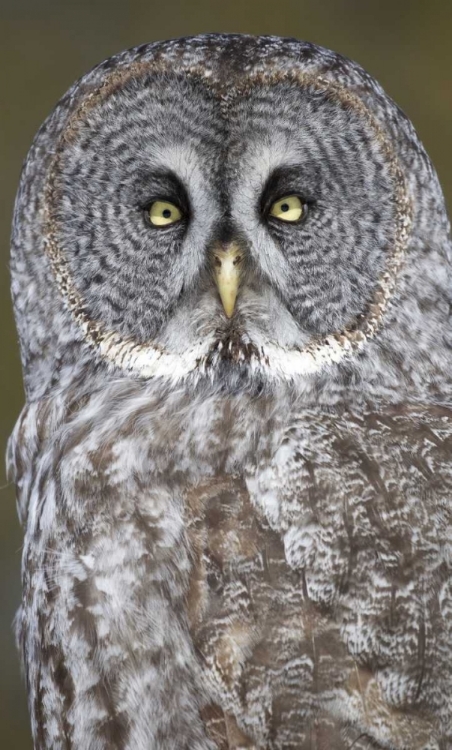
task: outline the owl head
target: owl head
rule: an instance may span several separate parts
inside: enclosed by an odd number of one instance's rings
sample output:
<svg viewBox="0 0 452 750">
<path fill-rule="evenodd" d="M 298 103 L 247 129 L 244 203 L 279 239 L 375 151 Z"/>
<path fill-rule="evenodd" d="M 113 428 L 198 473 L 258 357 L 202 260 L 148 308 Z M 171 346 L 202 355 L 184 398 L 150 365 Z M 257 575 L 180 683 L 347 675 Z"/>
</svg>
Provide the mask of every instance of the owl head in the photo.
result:
<svg viewBox="0 0 452 750">
<path fill-rule="evenodd" d="M 117 377 L 225 383 L 290 381 L 319 389 L 321 383 L 378 382 L 383 391 L 427 383 L 433 372 L 444 369 L 449 302 L 448 223 L 436 175 L 408 120 L 369 75 L 348 59 L 308 43 L 270 37 L 210 35 L 146 45 L 118 55 L 94 69 L 71 88 L 38 133 L 25 165 L 17 202 L 13 235 L 13 293 L 29 395 L 39 395 L 90 369 Z"/>
</svg>

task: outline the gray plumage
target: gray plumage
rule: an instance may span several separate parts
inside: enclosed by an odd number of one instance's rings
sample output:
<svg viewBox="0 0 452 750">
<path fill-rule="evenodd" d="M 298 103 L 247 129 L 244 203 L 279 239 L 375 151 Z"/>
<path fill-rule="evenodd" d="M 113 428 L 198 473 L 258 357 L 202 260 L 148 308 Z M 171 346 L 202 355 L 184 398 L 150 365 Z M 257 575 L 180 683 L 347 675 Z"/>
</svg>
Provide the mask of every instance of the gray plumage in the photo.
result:
<svg viewBox="0 0 452 750">
<path fill-rule="evenodd" d="M 450 269 L 449 225 L 437 176 L 409 121 L 369 75 L 349 59 L 307 43 L 270 37 L 211 35 L 147 45 L 114 56 L 72 86 L 38 133 L 24 167 L 15 212 L 12 247 L 12 288 L 28 400 L 9 443 L 9 460 L 25 532 L 22 605 L 16 619 L 36 748 L 91 750 L 338 749 L 445 750 L 452 746 L 452 593 Z M 211 247 L 238 244 L 244 264 L 234 316 L 226 318 L 213 279 Z M 148 222 L 148 206 L 160 196 L 179 205 L 183 220 L 161 229 Z M 273 219 L 268 209 L 278 197 L 301 195 L 305 220 L 293 224 Z"/>
</svg>

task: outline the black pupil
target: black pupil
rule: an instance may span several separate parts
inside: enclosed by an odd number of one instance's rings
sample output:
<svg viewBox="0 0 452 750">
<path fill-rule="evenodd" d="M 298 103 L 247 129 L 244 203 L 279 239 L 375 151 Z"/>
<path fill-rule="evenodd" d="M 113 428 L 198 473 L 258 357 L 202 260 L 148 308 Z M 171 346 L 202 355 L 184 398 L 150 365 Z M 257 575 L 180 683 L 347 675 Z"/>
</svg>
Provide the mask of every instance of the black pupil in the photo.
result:
<svg viewBox="0 0 452 750">
<path fill-rule="evenodd" d="M 165 209 L 163 209 L 162 214 L 164 218 L 170 218 L 171 216 L 171 210 L 167 208 Z"/>
<path fill-rule="evenodd" d="M 287 212 L 289 209 L 289 204 L 285 203 L 281 204 L 281 211 L 283 212 Z"/>
</svg>

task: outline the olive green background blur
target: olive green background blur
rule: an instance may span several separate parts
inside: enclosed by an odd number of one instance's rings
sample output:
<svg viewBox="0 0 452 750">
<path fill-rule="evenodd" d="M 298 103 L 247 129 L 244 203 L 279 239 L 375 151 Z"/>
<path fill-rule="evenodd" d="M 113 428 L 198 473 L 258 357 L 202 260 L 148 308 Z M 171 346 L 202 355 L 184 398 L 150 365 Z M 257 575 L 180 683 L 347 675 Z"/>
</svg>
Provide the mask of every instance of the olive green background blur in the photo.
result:
<svg viewBox="0 0 452 750">
<path fill-rule="evenodd" d="M 0 300 L 0 430 L 1 454 L 23 403 L 20 364 L 10 301 L 8 264 L 11 215 L 22 162 L 37 128 L 72 82 L 94 65 L 119 50 L 148 41 L 213 31 L 271 34 L 307 39 L 340 52 L 356 60 L 377 78 L 413 121 L 437 169 L 449 202 L 452 197 L 452 74 L 451 56 L 452 0 L 249 0 L 129 0 L 0 0 Z M 20 598 L 20 563 L 22 536 L 17 520 L 13 487 L 7 484 L 2 465 L 0 483 L 0 750 L 23 750 L 31 748 L 25 697 L 12 631 L 12 620 Z"/>
</svg>

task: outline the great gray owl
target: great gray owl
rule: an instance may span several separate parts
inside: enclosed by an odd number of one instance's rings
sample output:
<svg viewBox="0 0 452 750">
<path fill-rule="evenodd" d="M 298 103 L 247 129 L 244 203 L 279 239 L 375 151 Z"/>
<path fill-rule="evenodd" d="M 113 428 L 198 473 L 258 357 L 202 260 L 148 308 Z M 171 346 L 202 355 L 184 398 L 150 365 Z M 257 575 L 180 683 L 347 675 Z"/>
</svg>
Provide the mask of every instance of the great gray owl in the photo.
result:
<svg viewBox="0 0 452 750">
<path fill-rule="evenodd" d="M 23 363 L 27 402 L 10 441 L 9 456 L 25 532 L 22 605 L 16 620 L 26 677 L 35 748 L 86 750 L 367 749 L 428 750 L 452 748 L 452 447 L 449 224 L 436 174 L 409 121 L 369 75 L 348 59 L 308 43 L 271 37 L 209 35 L 146 45 L 121 53 L 95 68 L 71 88 L 39 131 L 24 167 L 15 212 L 12 258 L 12 288 Z"/>
</svg>

